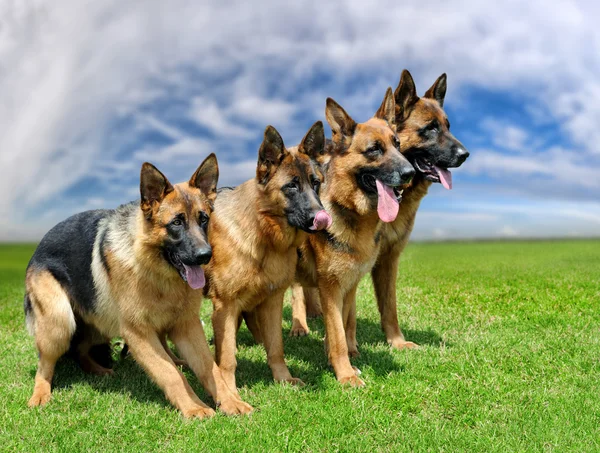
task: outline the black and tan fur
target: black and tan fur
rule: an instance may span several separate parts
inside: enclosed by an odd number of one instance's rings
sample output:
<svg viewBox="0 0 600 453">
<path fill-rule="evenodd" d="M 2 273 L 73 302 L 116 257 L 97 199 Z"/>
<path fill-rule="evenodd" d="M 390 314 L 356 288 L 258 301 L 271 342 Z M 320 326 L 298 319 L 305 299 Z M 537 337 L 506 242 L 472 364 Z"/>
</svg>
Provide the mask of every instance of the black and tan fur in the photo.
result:
<svg viewBox="0 0 600 453">
<path fill-rule="evenodd" d="M 405 339 L 399 327 L 396 310 L 396 283 L 399 258 L 409 239 L 420 203 L 433 182 L 440 182 L 428 171 L 428 164 L 435 164 L 447 168 L 458 167 L 466 160 L 469 154 L 464 147 L 450 132 L 450 124 L 443 108 L 446 91 L 446 74 L 441 75 L 423 97 L 418 97 L 412 75 L 405 69 L 394 94 L 396 103 L 396 123 L 397 133 L 401 143 L 401 151 L 415 167 L 417 172 L 410 184 L 404 186 L 403 198 L 396 221 L 384 225 L 381 231 L 381 243 L 379 256 L 371 272 L 381 318 L 381 325 L 389 344 L 396 349 L 415 348 L 416 344 Z M 318 316 L 321 312 L 318 296 L 311 288 L 300 288 L 294 287 L 292 335 L 299 336 L 307 334 L 306 316 Z M 356 337 L 348 339 L 351 349 L 356 346 Z"/>
<path fill-rule="evenodd" d="M 95 345 L 105 346 L 111 338 L 122 335 L 135 359 L 164 392 L 169 401 L 181 411 L 184 416 L 201 418 L 213 415 L 214 411 L 198 398 L 175 363 L 165 339 L 167 334 L 222 411 L 228 414 L 248 413 L 252 409 L 228 388 L 211 354 L 198 315 L 203 296 L 201 289 L 193 289 L 186 282 L 185 268 L 201 269 L 212 257 L 206 230 L 216 193 L 218 166 L 216 157 L 210 154 L 187 183 L 171 185 L 164 175 L 148 162 L 142 166 L 140 182 L 141 202 L 133 202 L 112 210 L 87 211 L 76 215 L 57 225 L 44 237 L 33 256 L 27 268 L 25 306 L 27 325 L 35 338 L 39 359 L 34 390 L 28 406 L 45 405 L 51 397 L 51 384 L 57 360 L 71 348 L 84 370 L 99 374 L 111 374 L 112 370 L 91 352 Z"/>
<path fill-rule="evenodd" d="M 364 383 L 356 374 L 350 363 L 346 336 L 352 337 L 356 326 L 352 324 L 357 285 L 361 278 L 372 269 L 379 252 L 381 231 L 383 224 L 377 214 L 377 191 L 368 181 L 367 175 L 374 175 L 390 187 L 398 187 L 410 181 L 414 173 L 413 167 L 400 153 L 398 140 L 394 131 L 395 109 L 394 98 L 390 87 L 376 115 L 364 123 L 357 124 L 333 99 L 327 99 L 326 118 L 332 129 L 332 138 L 329 161 L 325 165 L 326 169 L 325 180 L 321 193 L 321 200 L 333 219 L 331 227 L 310 237 L 301 245 L 297 281 L 305 287 L 317 287 L 321 299 L 326 331 L 326 346 L 329 360 L 340 383 L 361 387 Z"/>
<path fill-rule="evenodd" d="M 284 292 L 293 281 L 298 258 L 297 248 L 307 237 L 316 214 L 323 209 L 318 193 L 323 176 L 313 159 L 323 152 L 324 135 L 322 122 L 316 122 L 296 149 L 286 149 L 278 132 L 271 126 L 267 127 L 259 152 L 256 177 L 231 190 L 221 192 L 217 198 L 209 229 L 210 242 L 214 252 L 213 258 L 207 267 L 208 283 L 207 296 L 212 299 L 214 309 L 212 319 L 215 341 L 216 360 L 229 387 L 235 390 L 236 350 L 236 335 L 241 315 L 245 316 L 250 329 L 257 329 L 259 325 L 270 368 L 276 381 L 301 384 L 299 379 L 292 377 L 284 361 L 282 333 L 282 311 Z"/>
</svg>

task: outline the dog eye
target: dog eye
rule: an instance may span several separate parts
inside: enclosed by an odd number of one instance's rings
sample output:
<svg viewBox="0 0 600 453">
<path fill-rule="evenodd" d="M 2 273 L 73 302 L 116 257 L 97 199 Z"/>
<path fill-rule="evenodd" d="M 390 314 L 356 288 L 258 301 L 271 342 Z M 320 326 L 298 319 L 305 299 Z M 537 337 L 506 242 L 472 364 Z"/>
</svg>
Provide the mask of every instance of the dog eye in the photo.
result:
<svg viewBox="0 0 600 453">
<path fill-rule="evenodd" d="M 315 180 L 314 182 L 313 180 L 313 190 L 317 193 L 319 193 L 321 182 L 319 180 Z"/>
<path fill-rule="evenodd" d="M 283 189 L 289 191 L 298 191 L 299 189 L 299 187 L 297 183 L 295 182 L 289 182 L 291 183 L 286 184 Z"/>
<path fill-rule="evenodd" d="M 181 219 L 177 218 L 171 222 L 171 225 L 175 226 L 179 226 L 183 225 L 183 223 Z"/>
<path fill-rule="evenodd" d="M 399 150 L 400 148 L 400 140 L 395 136 L 393 136 L 393 139 L 392 139 L 394 147 Z"/>
<path fill-rule="evenodd" d="M 439 126 L 437 122 L 433 122 L 428 125 L 427 129 L 432 132 L 439 132 Z"/>
<path fill-rule="evenodd" d="M 203 226 L 207 225 L 209 220 L 209 216 L 204 212 L 200 212 L 199 218 L 200 222 L 201 225 Z"/>
<path fill-rule="evenodd" d="M 366 152 L 367 154 L 371 154 L 373 155 L 377 154 L 381 154 L 382 152 L 381 148 L 379 144 L 376 144 L 367 149 Z"/>
</svg>

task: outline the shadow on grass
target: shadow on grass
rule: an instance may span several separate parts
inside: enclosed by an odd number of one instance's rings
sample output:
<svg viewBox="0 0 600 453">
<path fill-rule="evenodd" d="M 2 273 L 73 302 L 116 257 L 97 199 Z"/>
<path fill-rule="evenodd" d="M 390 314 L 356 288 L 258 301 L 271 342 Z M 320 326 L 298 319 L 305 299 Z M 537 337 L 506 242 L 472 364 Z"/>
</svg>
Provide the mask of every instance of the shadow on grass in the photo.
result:
<svg viewBox="0 0 600 453">
<path fill-rule="evenodd" d="M 89 387 L 96 391 L 101 392 L 121 394 L 128 394 L 134 399 L 142 403 L 153 402 L 167 408 L 173 408 L 162 391 L 149 377 L 131 356 L 116 359 L 113 365 L 114 375 L 101 377 L 83 372 L 77 363 L 68 354 L 58 360 L 52 386 L 53 390 L 60 389 L 71 389 L 81 384 Z M 215 407 L 214 402 L 205 391 L 193 373 L 188 369 L 184 369 L 185 376 L 199 398 L 208 405 Z M 29 374 L 34 378 L 37 370 L 33 367 Z"/>
<path fill-rule="evenodd" d="M 114 376 L 98 377 L 84 373 L 70 356 L 62 357 L 57 364 L 53 388 L 58 389 L 68 389 L 82 383 L 100 392 L 128 394 L 139 402 L 154 402 L 166 407 L 171 407 L 163 393 L 150 379 L 143 370 L 130 356 L 122 359 L 115 353 Z M 306 391 L 325 389 L 328 376 L 333 378 L 333 370 L 328 364 L 323 341 L 325 331 L 322 318 L 309 319 L 311 335 L 298 338 L 289 337 L 289 329 L 283 330 L 284 348 L 290 370 L 292 375 L 301 379 L 308 385 Z M 394 351 L 389 348 L 374 348 L 369 346 L 385 343 L 385 338 L 378 323 L 364 318 L 358 318 L 357 328 L 360 356 L 352 360 L 352 364 L 361 369 L 366 369 L 378 376 L 385 376 L 392 372 L 404 372 L 404 367 L 395 362 Z M 238 345 L 248 348 L 257 347 L 261 351 L 257 354 L 250 354 L 261 357 L 249 358 L 245 355 L 238 355 L 236 377 L 238 386 L 250 389 L 257 385 L 275 385 L 262 346 L 257 345 L 248 329 L 244 325 L 238 333 Z M 406 339 L 421 345 L 440 347 L 444 340 L 433 330 L 417 330 L 403 329 Z M 190 384 L 200 399 L 214 407 L 214 403 L 191 370 L 185 368 L 184 373 Z M 291 322 L 291 307 L 284 308 L 284 320 Z M 33 368 L 30 373 L 33 380 L 37 371 Z"/>
<path fill-rule="evenodd" d="M 375 344 L 387 341 L 379 323 L 366 318 L 357 318 L 357 338 L 359 345 L 359 349 L 361 344 Z M 411 341 L 421 345 L 427 345 L 435 347 L 439 347 L 443 344 L 448 345 L 438 333 L 430 329 L 426 330 L 415 330 L 401 327 L 407 341 Z M 322 316 L 318 318 L 309 318 L 308 322 L 311 332 L 315 332 L 323 339 L 325 332 Z M 291 307 L 287 306 L 284 309 L 284 319 L 291 323 L 292 319 L 292 312 Z M 250 334 L 249 339 L 253 341 Z"/>
<path fill-rule="evenodd" d="M 308 320 L 311 335 L 302 337 L 289 337 L 289 329 L 284 329 L 283 334 L 285 355 L 287 359 L 294 359 L 308 365 L 300 370 L 293 365 L 293 361 L 288 360 L 288 364 L 291 374 L 304 380 L 306 384 L 313 385 L 318 389 L 324 386 L 324 376 L 328 373 L 333 375 L 333 370 L 328 364 L 323 341 L 325 334 L 324 324 L 322 318 L 314 318 Z M 394 352 L 391 348 L 377 349 L 369 346 L 385 343 L 385 338 L 379 323 L 360 317 L 357 321 L 357 331 L 360 356 L 351 360 L 352 364 L 360 369 L 368 367 L 376 376 L 384 376 L 392 372 L 402 372 L 404 368 L 395 361 Z M 266 360 L 258 360 L 254 361 L 238 357 L 238 366 L 237 371 L 238 385 L 250 387 L 261 381 L 267 384 L 273 380 Z M 421 345 L 428 345 L 439 348 L 443 342 L 442 337 L 433 330 L 419 330 L 403 329 L 406 339 Z M 237 337 L 238 346 L 251 347 L 259 347 L 248 329 L 244 326 L 240 330 Z M 284 320 L 291 323 L 292 315 L 290 306 L 284 306 Z"/>
</svg>

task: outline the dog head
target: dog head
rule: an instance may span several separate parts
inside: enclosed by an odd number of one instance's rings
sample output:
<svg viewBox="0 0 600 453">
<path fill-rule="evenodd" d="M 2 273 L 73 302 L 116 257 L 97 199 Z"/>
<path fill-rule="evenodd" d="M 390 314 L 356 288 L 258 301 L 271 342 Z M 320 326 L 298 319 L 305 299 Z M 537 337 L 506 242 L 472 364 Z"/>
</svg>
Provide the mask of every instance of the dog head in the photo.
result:
<svg viewBox="0 0 600 453">
<path fill-rule="evenodd" d="M 363 215 L 376 208 L 380 219 L 385 222 L 392 222 L 397 215 L 401 198 L 400 187 L 410 182 L 415 172 L 414 168 L 400 152 L 400 142 L 395 133 L 395 102 L 391 88 L 389 88 L 380 107 L 372 118 L 363 123 L 356 123 L 338 103 L 328 97 L 326 107 L 326 118 L 332 129 L 332 156 L 329 164 L 332 174 L 331 181 L 336 181 L 337 202 Z M 328 173 L 328 183 L 330 178 Z"/>
<path fill-rule="evenodd" d="M 265 131 L 264 138 L 259 151 L 256 179 L 259 189 L 263 192 L 264 210 L 272 215 L 286 217 L 289 225 L 309 233 L 326 228 L 331 225 L 331 218 L 322 206 L 319 196 L 320 187 L 324 177 L 319 166 L 316 161 L 323 153 L 325 140 L 322 122 L 318 121 L 309 130 L 298 147 L 289 149 L 285 148 L 282 138 L 275 128 L 268 126 Z"/>
<path fill-rule="evenodd" d="M 394 94 L 396 103 L 396 120 L 398 135 L 402 144 L 401 149 L 403 153 L 413 165 L 420 176 L 429 181 L 440 183 L 447 189 L 452 189 L 452 176 L 449 168 L 460 167 L 470 154 L 463 145 L 450 132 L 450 124 L 443 108 L 447 85 L 445 73 L 440 76 L 422 98 L 418 97 L 412 75 L 405 69 Z"/>
<path fill-rule="evenodd" d="M 218 163 L 215 155 L 211 154 L 201 164 L 187 183 L 172 185 L 160 171 L 150 163 L 144 163 L 141 170 L 140 186 L 141 198 L 141 208 L 144 215 L 146 242 L 157 247 L 168 264 L 194 289 L 202 288 L 205 283 L 205 276 L 201 265 L 208 264 L 213 254 L 207 238 L 207 229 L 215 198 L 218 175 Z"/>
</svg>

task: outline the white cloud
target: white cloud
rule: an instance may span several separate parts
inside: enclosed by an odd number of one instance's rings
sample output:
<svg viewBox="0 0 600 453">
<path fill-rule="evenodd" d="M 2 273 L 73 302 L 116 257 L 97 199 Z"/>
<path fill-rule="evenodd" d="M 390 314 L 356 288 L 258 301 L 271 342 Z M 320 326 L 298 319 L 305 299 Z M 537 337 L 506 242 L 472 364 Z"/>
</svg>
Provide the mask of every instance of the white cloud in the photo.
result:
<svg viewBox="0 0 600 453">
<path fill-rule="evenodd" d="M 250 138 L 252 135 L 252 131 L 230 122 L 220 107 L 215 102 L 203 97 L 196 97 L 192 102 L 190 116 L 199 124 L 208 128 L 213 133 L 217 135 L 228 135 L 237 138 Z"/>
<path fill-rule="evenodd" d="M 600 237 L 600 202 L 589 201 L 577 202 L 562 200 L 531 200 L 500 196 L 488 190 L 481 198 L 476 190 L 467 190 L 458 200 L 454 196 L 452 204 L 442 203 L 447 209 L 443 210 L 434 207 L 440 201 L 432 196 L 425 198 L 418 213 L 411 238 L 417 240 L 438 239 L 439 229 L 443 229 L 447 238 L 465 239 L 476 238 L 497 238 L 518 237 L 522 238 L 574 236 L 583 237 Z"/>
<path fill-rule="evenodd" d="M 519 231 L 509 225 L 505 225 L 499 230 L 499 234 L 500 236 L 511 237 L 518 237 L 519 235 Z"/>
<path fill-rule="evenodd" d="M 516 125 L 503 122 L 493 118 L 487 118 L 482 123 L 482 129 L 491 134 L 491 139 L 493 144 L 502 149 L 507 149 L 511 151 L 522 152 L 530 151 L 534 146 L 527 132 L 522 128 Z"/>
<path fill-rule="evenodd" d="M 579 154 L 571 151 L 556 147 L 541 153 L 530 153 L 526 155 L 510 155 L 496 151 L 480 149 L 473 152 L 472 156 L 462 170 L 466 174 L 487 174 L 497 178 L 515 178 L 541 176 L 547 177 L 551 184 L 566 184 L 573 186 L 591 189 L 600 189 L 600 178 L 598 178 L 598 168 L 594 168 Z"/>
<path fill-rule="evenodd" d="M 380 101 L 386 86 L 395 84 L 402 67 L 411 68 L 421 94 L 442 71 L 449 74 L 448 104 L 461 106 L 461 88 L 473 85 L 520 94 L 533 110 L 546 110 L 564 129 L 583 154 L 597 154 L 600 137 L 600 84 L 597 75 L 600 59 L 594 44 L 600 43 L 600 31 L 596 23 L 600 7 L 594 3 L 558 1 L 463 2 L 460 6 L 425 1 L 325 3 L 314 0 L 285 5 L 275 1 L 219 3 L 173 0 L 167 5 L 157 0 L 85 2 L 74 0 L 0 2 L 0 124 L 4 125 L 0 140 L 0 218 L 27 210 L 57 196 L 83 178 L 101 174 L 114 181 L 137 171 L 137 163 L 116 158 L 123 148 L 137 149 L 136 158 L 150 157 L 174 168 L 181 177 L 190 165 L 210 151 L 228 149 L 222 160 L 238 175 L 253 174 L 245 145 L 260 136 L 267 122 L 283 128 L 286 144 L 302 136 L 293 120 L 299 110 L 311 111 L 321 120 L 325 97 L 333 96 L 358 119 L 366 118 Z M 598 189 L 597 165 L 587 164 L 568 150 L 549 152 L 546 162 L 523 155 L 507 157 L 491 150 L 475 153 L 464 168 L 472 173 L 537 174 L 562 183 L 571 182 Z M 167 137 L 172 143 L 150 149 L 134 142 L 141 130 L 153 130 Z M 177 124 L 183 119 L 202 125 L 216 135 L 213 141 L 189 137 Z M 526 148 L 527 138 L 517 126 L 507 124 L 504 146 L 512 150 Z M 114 136 L 113 127 L 133 118 L 132 125 Z M 360 80 L 361 88 L 349 90 L 351 80 Z M 178 106 L 161 107 L 167 100 L 175 100 Z M 313 78 L 319 81 L 316 88 L 307 82 Z"/>
</svg>

